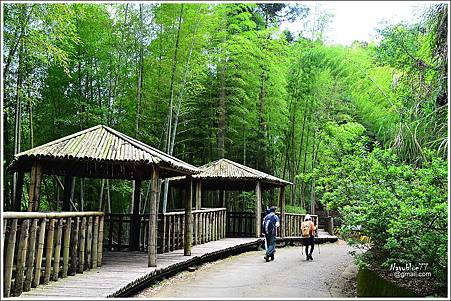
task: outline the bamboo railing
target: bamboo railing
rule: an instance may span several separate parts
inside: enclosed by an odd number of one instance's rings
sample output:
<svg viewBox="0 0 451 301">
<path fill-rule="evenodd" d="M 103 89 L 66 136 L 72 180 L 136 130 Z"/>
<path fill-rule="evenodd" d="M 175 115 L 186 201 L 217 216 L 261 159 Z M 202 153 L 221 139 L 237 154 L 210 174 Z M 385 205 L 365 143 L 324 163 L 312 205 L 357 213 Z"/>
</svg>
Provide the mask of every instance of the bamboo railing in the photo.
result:
<svg viewBox="0 0 451 301">
<path fill-rule="evenodd" d="M 211 209 L 193 210 L 193 245 L 200 244 L 221 239 L 226 236 L 225 219 L 226 221 L 226 208 L 215 208 Z M 183 210 L 179 212 L 172 212 L 161 214 L 159 225 L 158 249 L 160 253 L 162 253 L 184 248 L 184 224 L 185 215 Z"/>
<path fill-rule="evenodd" d="M 251 212 L 228 212 L 227 214 L 226 233 L 227 237 L 251 237 L 255 236 L 255 213 Z M 285 213 L 284 225 L 280 225 L 285 227 L 285 237 L 296 236 L 302 236 L 301 231 L 301 224 L 304 220 L 305 214 Z M 317 227 L 318 225 L 318 215 L 311 215 L 314 222 Z M 261 219 L 263 222 L 264 215 L 263 213 Z M 282 234 L 279 228 L 278 235 Z M 280 217 L 280 213 L 278 211 L 276 214 Z"/>
<path fill-rule="evenodd" d="M 285 229 L 285 235 L 286 237 L 297 236 L 302 236 L 301 229 L 301 224 L 304 220 L 305 214 L 304 214 L 285 213 L 285 219 L 284 223 Z M 312 220 L 315 224 L 315 226 L 318 226 L 318 216 L 316 215 L 310 215 L 312 218 Z"/>
<path fill-rule="evenodd" d="M 103 237 L 104 219 L 103 212 L 3 212 L 3 233 L 4 275 L 3 279 L 4 283 L 3 297 L 18 296 L 32 288 L 78 273 L 82 273 L 85 270 L 101 266 L 103 250 Z"/>
<path fill-rule="evenodd" d="M 210 209 L 193 210 L 193 245 L 199 244 L 220 239 L 225 237 L 225 230 L 226 208 L 214 208 Z M 158 214 L 157 249 L 158 253 L 163 253 L 184 248 L 185 211 L 176 211 Z M 132 214 L 105 214 L 105 245 L 108 251 L 123 251 L 130 250 L 132 235 L 130 235 L 132 219 Z M 149 223 L 149 214 L 139 214 L 140 231 L 139 236 L 139 251 L 146 252 L 148 247 Z"/>
<path fill-rule="evenodd" d="M 226 225 L 227 233 L 226 232 L 227 237 L 255 237 L 255 212 L 227 212 L 227 221 Z M 263 220 L 264 214 L 262 214 L 262 222 Z"/>
</svg>

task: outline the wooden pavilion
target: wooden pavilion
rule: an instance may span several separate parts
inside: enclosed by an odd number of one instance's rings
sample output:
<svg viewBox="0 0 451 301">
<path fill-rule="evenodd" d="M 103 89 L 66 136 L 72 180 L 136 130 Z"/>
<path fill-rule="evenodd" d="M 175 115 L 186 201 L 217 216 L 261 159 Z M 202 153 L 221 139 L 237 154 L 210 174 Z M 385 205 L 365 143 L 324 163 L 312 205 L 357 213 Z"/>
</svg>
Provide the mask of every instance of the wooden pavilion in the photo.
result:
<svg viewBox="0 0 451 301">
<path fill-rule="evenodd" d="M 139 211 L 140 205 L 140 189 L 142 180 L 151 180 L 151 192 L 149 213 L 148 252 L 148 266 L 156 266 L 157 240 L 157 219 L 160 193 L 158 182 L 160 178 L 179 176 L 185 176 L 189 179 L 198 169 L 191 165 L 104 125 L 99 125 L 76 133 L 17 154 L 9 167 L 9 172 L 18 172 L 18 178 L 15 195 L 15 209 L 20 212 L 24 172 L 30 172 L 30 183 L 28 211 L 39 211 L 39 197 L 42 174 L 64 176 L 64 182 L 63 211 L 71 211 L 70 196 L 73 177 L 130 180 L 135 181 L 135 191 L 132 217 L 131 222 L 131 250 L 136 249 L 139 239 L 140 229 Z M 185 255 L 190 255 L 190 241 L 188 237 L 192 236 L 189 227 L 192 216 L 190 206 L 186 206 L 185 230 L 186 250 Z"/>
<path fill-rule="evenodd" d="M 255 237 L 261 237 L 261 218 L 262 212 L 261 208 L 262 200 L 262 190 L 266 190 L 279 188 L 279 204 L 281 225 L 284 225 L 285 215 L 285 185 L 292 185 L 292 183 L 252 168 L 224 158 L 223 158 L 199 167 L 199 171 L 192 176 L 195 186 L 195 207 L 198 211 L 201 207 L 202 190 L 219 190 L 221 194 L 220 199 L 222 202 L 222 207 L 225 207 L 224 191 L 250 191 L 255 190 L 256 199 L 255 204 Z M 177 187 L 186 187 L 186 180 L 191 181 L 191 177 L 176 177 L 171 179 L 171 185 Z M 281 226 L 280 236 L 284 236 L 285 227 Z"/>
</svg>

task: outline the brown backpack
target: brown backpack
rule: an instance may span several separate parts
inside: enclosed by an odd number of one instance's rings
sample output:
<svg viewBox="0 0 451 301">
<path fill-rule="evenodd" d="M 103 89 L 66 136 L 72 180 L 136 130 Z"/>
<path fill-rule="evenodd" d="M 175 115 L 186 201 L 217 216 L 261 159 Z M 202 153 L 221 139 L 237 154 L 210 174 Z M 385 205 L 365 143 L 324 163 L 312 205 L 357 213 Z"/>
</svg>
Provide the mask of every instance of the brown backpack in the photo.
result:
<svg viewBox="0 0 451 301">
<path fill-rule="evenodd" d="M 303 222 L 301 225 L 301 229 L 302 235 L 305 239 L 306 238 L 310 236 L 310 223 L 308 222 Z"/>
</svg>

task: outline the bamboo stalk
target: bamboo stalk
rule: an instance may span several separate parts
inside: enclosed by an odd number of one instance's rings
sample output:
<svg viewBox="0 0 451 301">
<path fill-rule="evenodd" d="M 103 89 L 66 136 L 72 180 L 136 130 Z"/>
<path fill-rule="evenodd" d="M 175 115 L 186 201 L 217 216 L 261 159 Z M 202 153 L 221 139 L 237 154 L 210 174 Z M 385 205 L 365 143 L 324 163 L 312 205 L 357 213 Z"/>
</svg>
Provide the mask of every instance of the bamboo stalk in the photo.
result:
<svg viewBox="0 0 451 301">
<path fill-rule="evenodd" d="M 159 197 L 159 187 L 158 183 L 159 173 L 158 169 L 155 165 L 152 169 L 151 182 L 152 192 L 150 200 L 149 221 L 149 227 L 148 250 L 148 267 L 155 267 L 157 258 L 156 254 L 157 238 L 157 232 L 156 234 L 158 212 L 157 211 L 157 203 L 159 200 L 158 195 Z"/>
<path fill-rule="evenodd" d="M 93 226 L 93 217 L 88 217 L 88 222 L 86 240 L 86 254 L 85 269 L 89 270 L 92 266 L 92 260 L 91 256 L 92 250 L 92 244 L 93 238 L 92 234 Z"/>
<path fill-rule="evenodd" d="M 78 261 L 78 268 L 77 272 L 79 273 L 83 273 L 84 269 L 85 261 L 85 248 L 86 228 L 86 217 L 82 217 L 81 225 L 80 228 L 79 239 L 78 246 L 79 244 Z"/>
<path fill-rule="evenodd" d="M 36 247 L 36 240 L 38 223 L 38 219 L 33 219 L 32 225 L 30 231 L 29 243 L 27 256 L 26 269 L 26 274 L 24 286 L 24 291 L 29 291 L 31 288 L 33 276 L 34 266 Z"/>
<path fill-rule="evenodd" d="M 176 225 L 177 227 L 176 220 L 177 216 L 174 215 L 172 218 L 173 223 L 172 228 L 172 234 L 173 232 L 172 241 L 172 250 L 176 250 L 177 246 L 176 245 L 176 229 L 177 231 Z"/>
<path fill-rule="evenodd" d="M 99 225 L 99 229 L 97 251 L 97 266 L 99 266 L 99 268 L 102 264 L 103 248 L 104 226 L 104 216 L 100 216 Z"/>
<path fill-rule="evenodd" d="M 75 275 L 77 270 L 78 248 L 79 240 L 79 236 L 80 218 L 76 217 L 75 216 L 74 223 L 71 228 L 71 232 L 70 255 L 70 260 L 69 275 Z"/>
<path fill-rule="evenodd" d="M 63 218 L 59 218 L 56 234 L 56 242 L 54 254 L 53 275 L 52 281 L 57 281 L 59 276 L 60 261 L 61 257 L 60 258 L 61 252 L 62 231 L 63 229 Z"/>
<path fill-rule="evenodd" d="M 47 234 L 47 238 L 46 257 L 46 261 L 44 279 L 44 284 L 48 284 L 50 280 L 51 271 L 52 263 L 53 249 L 54 233 L 54 229 L 55 219 L 50 219 Z"/>
<path fill-rule="evenodd" d="M 17 224 L 17 219 L 13 219 L 10 224 L 10 228 L 7 247 L 5 260 L 4 265 L 5 270 L 4 279 L 4 297 L 9 297 L 10 293 L 12 278 L 12 274 L 15 249 L 16 242 Z"/>
<path fill-rule="evenodd" d="M 168 230 L 167 247 L 167 252 L 171 251 L 172 246 L 171 241 L 172 243 L 172 236 L 171 238 L 172 230 L 172 226 L 173 228 L 172 221 L 172 217 L 170 216 L 168 216 Z"/>
<path fill-rule="evenodd" d="M 186 192 L 185 206 L 184 225 L 184 256 L 191 256 L 192 247 L 193 241 L 193 226 L 192 203 L 193 192 L 192 185 L 192 178 L 187 176 L 187 183 L 188 181 Z"/>
<path fill-rule="evenodd" d="M 161 249 L 161 253 L 163 253 L 165 252 L 166 244 L 166 228 L 167 230 L 166 223 L 166 217 L 163 213 L 162 218 L 162 238 Z"/>
<path fill-rule="evenodd" d="M 198 229 L 198 221 L 197 223 L 198 218 L 198 214 L 194 213 L 193 216 L 193 236 L 194 234 L 193 241 L 193 245 L 195 245 L 197 244 L 198 234 L 197 227 Z"/>
<path fill-rule="evenodd" d="M 68 217 L 66 223 L 64 232 L 63 249 L 63 261 L 62 278 L 66 278 L 68 273 L 69 263 L 69 255 L 71 238 L 72 218 Z"/>
<path fill-rule="evenodd" d="M 96 268 L 97 266 L 97 261 L 98 251 L 97 247 L 98 243 L 99 219 L 99 217 L 95 217 L 94 220 L 93 232 L 92 247 L 93 245 L 92 254 L 92 268 Z"/>
<path fill-rule="evenodd" d="M 45 218 L 43 220 L 42 218 L 39 228 L 39 234 L 37 250 L 35 268 L 33 281 L 32 283 L 32 287 L 36 287 L 40 284 L 40 280 L 42 267 L 42 261 L 44 248 L 44 244 L 46 233 L 46 226 L 47 222 Z"/>
<path fill-rule="evenodd" d="M 20 229 L 20 234 L 18 250 L 17 257 L 16 272 L 13 295 L 16 296 L 20 296 L 23 291 L 23 287 L 25 267 L 26 257 L 28 245 L 29 229 L 30 220 L 27 219 L 22 222 Z"/>
</svg>

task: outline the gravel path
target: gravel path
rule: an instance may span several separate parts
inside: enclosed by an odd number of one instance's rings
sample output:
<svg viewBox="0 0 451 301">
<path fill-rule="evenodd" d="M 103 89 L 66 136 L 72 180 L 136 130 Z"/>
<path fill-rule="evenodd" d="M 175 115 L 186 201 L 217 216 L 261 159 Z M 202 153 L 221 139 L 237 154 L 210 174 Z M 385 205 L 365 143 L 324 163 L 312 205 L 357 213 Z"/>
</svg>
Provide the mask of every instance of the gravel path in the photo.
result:
<svg viewBox="0 0 451 301">
<path fill-rule="evenodd" d="M 260 251 L 249 252 L 204 265 L 194 272 L 183 272 L 159 284 L 149 288 L 139 293 L 134 297 L 155 298 L 263 298 L 291 297 L 295 298 L 306 297 L 332 297 L 330 288 L 340 286 L 341 275 L 347 266 L 352 263 L 353 259 L 348 253 L 352 248 L 340 240 L 339 242 L 320 245 L 321 254 L 318 254 L 318 246 L 315 246 L 315 251 L 313 255 L 314 261 L 306 261 L 305 256 L 301 255 L 301 247 L 286 247 L 277 249 L 275 261 L 266 263 L 263 258 L 264 252 Z"/>
</svg>

